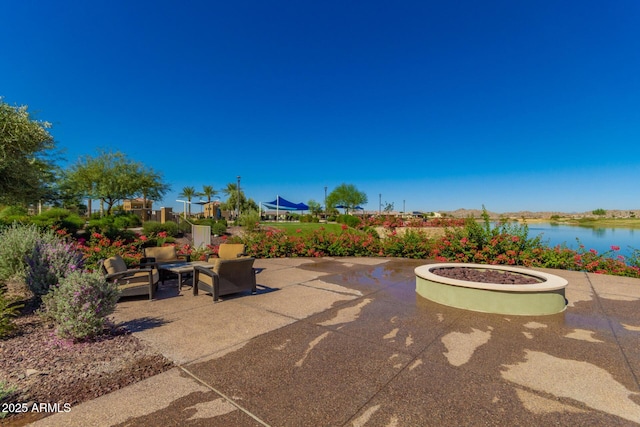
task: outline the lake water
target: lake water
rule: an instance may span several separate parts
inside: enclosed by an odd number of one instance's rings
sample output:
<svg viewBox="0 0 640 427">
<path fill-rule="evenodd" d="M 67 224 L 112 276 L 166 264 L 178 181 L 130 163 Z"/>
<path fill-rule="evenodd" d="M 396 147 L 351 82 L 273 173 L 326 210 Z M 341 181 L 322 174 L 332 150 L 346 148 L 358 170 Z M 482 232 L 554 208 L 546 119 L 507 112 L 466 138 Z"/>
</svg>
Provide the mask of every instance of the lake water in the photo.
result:
<svg viewBox="0 0 640 427">
<path fill-rule="evenodd" d="M 584 245 L 586 250 L 595 249 L 599 253 L 603 253 L 611 250 L 611 246 L 619 246 L 621 251 L 616 251 L 615 255 L 622 255 L 626 257 L 630 256 L 634 249 L 640 249 L 640 229 L 614 228 L 597 228 L 566 225 L 556 225 L 549 223 L 536 223 L 532 224 L 528 224 L 530 237 L 541 235 L 543 244 L 553 247 L 564 243 L 568 247 L 572 249 L 578 249 L 579 245 L 575 238 L 580 239 L 580 244 Z"/>
</svg>

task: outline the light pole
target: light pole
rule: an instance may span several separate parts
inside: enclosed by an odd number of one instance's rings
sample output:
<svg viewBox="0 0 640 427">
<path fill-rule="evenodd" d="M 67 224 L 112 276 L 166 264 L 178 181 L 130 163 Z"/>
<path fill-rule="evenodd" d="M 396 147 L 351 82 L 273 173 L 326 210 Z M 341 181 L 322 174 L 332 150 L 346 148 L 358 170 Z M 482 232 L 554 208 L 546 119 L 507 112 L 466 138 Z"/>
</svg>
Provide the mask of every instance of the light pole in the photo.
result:
<svg viewBox="0 0 640 427">
<path fill-rule="evenodd" d="M 379 216 L 381 213 L 382 209 L 381 194 L 380 192 L 379 197 Z"/>
<path fill-rule="evenodd" d="M 186 207 L 187 203 L 191 203 L 190 202 L 183 200 L 175 200 L 178 202 L 183 202 L 184 206 L 184 211 L 183 215 L 186 220 L 187 213 L 187 211 Z"/>
<path fill-rule="evenodd" d="M 326 220 L 327 210 L 327 186 L 325 186 L 324 189 L 324 204 L 325 218 Z"/>
<path fill-rule="evenodd" d="M 236 221 L 238 220 L 240 213 L 240 182 L 241 176 L 237 176 L 237 192 L 236 211 Z"/>
</svg>

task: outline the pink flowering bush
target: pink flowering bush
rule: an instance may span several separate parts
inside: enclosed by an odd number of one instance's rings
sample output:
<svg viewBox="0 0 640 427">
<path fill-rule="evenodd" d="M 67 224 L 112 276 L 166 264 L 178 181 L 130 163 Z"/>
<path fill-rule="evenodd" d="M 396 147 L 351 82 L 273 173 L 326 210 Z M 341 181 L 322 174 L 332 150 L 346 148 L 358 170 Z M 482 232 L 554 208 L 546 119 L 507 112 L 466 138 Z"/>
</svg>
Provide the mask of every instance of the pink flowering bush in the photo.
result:
<svg viewBox="0 0 640 427">
<path fill-rule="evenodd" d="M 367 256 L 378 255 L 379 249 L 379 239 L 371 234 L 360 232 L 344 226 L 340 233 L 327 232 L 323 227 L 309 234 L 302 235 L 298 233 L 289 236 L 285 231 L 270 229 L 248 234 L 242 239 L 248 254 L 261 258 L 292 257 L 350 256 Z"/>
<path fill-rule="evenodd" d="M 419 218 L 412 218 L 405 220 L 399 217 L 388 215 L 378 215 L 365 218 L 358 227 L 361 229 L 369 227 L 379 227 L 381 226 L 388 229 L 394 229 L 400 227 L 424 228 L 429 227 L 458 227 L 463 226 L 465 221 L 464 219 L 449 218 L 433 218 L 429 219 Z"/>
<path fill-rule="evenodd" d="M 100 260 L 108 258 L 117 254 L 121 256 L 125 261 L 127 265 L 139 264 L 142 257 L 142 247 L 147 239 L 145 235 L 138 238 L 130 239 L 116 238 L 112 239 L 100 233 L 92 232 L 90 236 L 89 240 L 79 239 L 77 243 L 78 248 L 84 255 L 84 260 L 86 268 L 93 270 L 97 269 Z"/>
<path fill-rule="evenodd" d="M 530 238 L 526 225 L 504 223 L 492 227 L 486 214 L 483 222 L 479 223 L 473 219 L 431 219 L 427 223 L 447 228 L 442 238 L 430 238 L 421 230 L 408 228 L 405 233 L 397 233 L 394 229 L 400 222 L 383 217 L 376 217 L 355 229 L 343 224 L 339 232 L 329 232 L 323 227 L 309 233 L 304 233 L 300 230 L 291 234 L 272 228 L 260 228 L 241 237 L 233 237 L 228 240 L 233 243 L 245 243 L 247 254 L 259 258 L 345 256 L 380 256 L 428 259 L 451 262 L 465 262 L 543 267 L 640 277 L 640 250 L 628 259 L 616 254 L 620 247 L 613 246 L 607 253 L 599 254 L 582 246 L 576 251 L 563 246 L 546 247 L 538 237 Z M 142 255 L 142 248 L 149 240 L 145 235 L 131 240 L 117 239 L 113 240 L 94 232 L 88 242 L 79 241 L 78 246 L 84 252 L 86 266 L 96 266 L 98 260 L 118 253 L 130 264 L 138 263 Z M 178 253 L 190 255 L 192 260 L 205 260 L 218 254 L 218 245 L 195 249 L 189 245 L 176 245 Z M 385 239 L 380 239 L 371 226 L 380 223 L 384 226 L 389 226 L 392 230 Z M 410 224 L 415 227 L 424 226 L 424 222 L 415 221 Z M 401 222 L 405 227 L 410 223 Z M 155 235 L 149 238 L 156 239 Z"/>
<path fill-rule="evenodd" d="M 40 313 L 45 319 L 54 322 L 56 335 L 60 338 L 81 341 L 93 338 L 102 334 L 109 321 L 108 316 L 114 312 L 119 295 L 119 291 L 116 283 L 107 281 L 99 272 L 89 272 L 76 270 L 60 280 L 59 284 L 52 287 L 50 292 L 43 296 L 43 307 Z"/>
<path fill-rule="evenodd" d="M 28 265 L 26 279 L 26 283 L 34 294 L 40 296 L 46 294 L 53 285 L 57 284 L 59 280 L 65 277 L 71 272 L 82 268 L 84 263 L 83 256 L 75 243 L 65 241 L 58 239 L 51 242 L 40 240 L 37 241 L 33 250 L 26 258 Z"/>
<path fill-rule="evenodd" d="M 288 235 L 285 231 L 273 229 L 249 233 L 237 241 L 245 243 L 248 254 L 259 258 L 292 257 L 351 256 L 382 256 L 424 259 L 435 259 L 442 262 L 464 262 L 553 268 L 636 277 L 640 277 L 640 271 L 638 257 L 627 259 L 615 254 L 620 248 L 614 245 L 608 253 L 599 254 L 593 250 L 587 250 L 582 247 L 576 251 L 563 246 L 546 247 L 538 237 L 530 238 L 527 225 L 511 224 L 499 224 L 493 228 L 486 217 L 485 224 L 480 224 L 472 219 L 465 220 L 464 226 L 448 228 L 442 238 L 430 238 L 420 230 L 407 230 L 404 234 L 393 231 L 384 239 L 379 239 L 375 233 L 354 230 L 344 225 L 339 233 L 326 232 L 323 227 L 313 233 Z"/>
<path fill-rule="evenodd" d="M 381 241 L 381 253 L 385 256 L 410 258 L 421 259 L 428 258 L 432 252 L 434 247 L 434 240 L 426 237 L 425 233 L 421 231 L 407 230 L 404 234 L 399 234 L 394 231 L 389 234 L 385 239 Z"/>
</svg>

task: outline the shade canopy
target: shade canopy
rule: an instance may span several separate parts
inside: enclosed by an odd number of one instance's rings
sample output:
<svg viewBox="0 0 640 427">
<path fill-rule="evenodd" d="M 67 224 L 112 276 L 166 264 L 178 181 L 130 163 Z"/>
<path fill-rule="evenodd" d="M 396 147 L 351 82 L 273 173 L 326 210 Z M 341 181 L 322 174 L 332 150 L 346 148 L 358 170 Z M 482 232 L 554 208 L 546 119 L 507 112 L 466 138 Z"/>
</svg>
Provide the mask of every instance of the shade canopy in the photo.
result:
<svg viewBox="0 0 640 427">
<path fill-rule="evenodd" d="M 267 207 L 273 209 L 296 210 L 304 211 L 309 209 L 308 205 L 301 203 L 294 203 L 287 200 L 279 196 L 275 200 L 270 202 L 262 202 Z"/>
</svg>

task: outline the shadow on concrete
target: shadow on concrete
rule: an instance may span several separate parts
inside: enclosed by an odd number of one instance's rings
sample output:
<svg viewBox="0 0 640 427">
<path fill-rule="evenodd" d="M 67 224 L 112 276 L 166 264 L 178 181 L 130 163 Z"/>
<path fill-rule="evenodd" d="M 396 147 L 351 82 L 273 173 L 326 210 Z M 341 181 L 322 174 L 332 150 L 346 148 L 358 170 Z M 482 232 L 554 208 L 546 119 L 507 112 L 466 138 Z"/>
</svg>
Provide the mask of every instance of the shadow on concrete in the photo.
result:
<svg viewBox="0 0 640 427">
<path fill-rule="evenodd" d="M 147 317 L 142 317 L 144 318 L 134 319 L 129 321 L 123 322 L 118 325 L 119 327 L 123 327 L 133 333 L 155 328 L 163 325 L 169 323 L 163 319 L 159 318 Z"/>
</svg>

